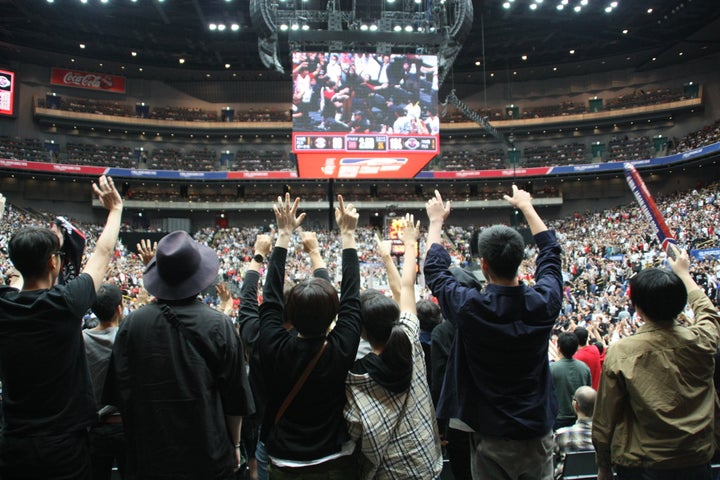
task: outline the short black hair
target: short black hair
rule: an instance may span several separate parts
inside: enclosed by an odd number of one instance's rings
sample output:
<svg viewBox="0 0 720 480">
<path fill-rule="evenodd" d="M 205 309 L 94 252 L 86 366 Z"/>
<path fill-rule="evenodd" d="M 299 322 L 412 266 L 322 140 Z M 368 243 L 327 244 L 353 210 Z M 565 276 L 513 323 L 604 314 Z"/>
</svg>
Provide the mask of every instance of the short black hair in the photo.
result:
<svg viewBox="0 0 720 480">
<path fill-rule="evenodd" d="M 562 332 L 558 337 L 558 348 L 562 354 L 564 358 L 571 359 L 578 349 L 578 340 L 576 336 L 572 333 L 566 332 Z"/>
<path fill-rule="evenodd" d="M 385 364 L 390 368 L 397 371 L 412 371 L 412 345 L 409 338 L 399 323 L 400 309 L 397 302 L 378 291 L 370 289 L 363 292 L 360 296 L 361 307 L 360 312 L 361 319 L 365 334 L 371 345 L 375 347 L 382 346 L 382 352 L 380 356 Z"/>
<path fill-rule="evenodd" d="M 587 344 L 589 333 L 587 329 L 583 327 L 579 327 L 574 330 L 574 334 L 577 338 L 578 342 L 580 346 L 584 346 Z"/>
<path fill-rule="evenodd" d="M 420 326 L 420 330 L 430 332 L 443 321 L 442 313 L 440 307 L 435 303 L 430 300 L 422 299 L 416 303 L 417 315 Z"/>
<path fill-rule="evenodd" d="M 20 230 L 13 235 L 8 244 L 8 251 L 10 259 L 25 280 L 38 278 L 46 272 L 48 259 L 60 248 L 58 235 L 48 228 L 28 227 Z"/>
<path fill-rule="evenodd" d="M 115 284 L 103 283 L 97 291 L 96 299 L 91 308 L 92 311 L 100 321 L 108 321 L 112 319 L 118 306 L 122 303 L 122 291 Z"/>
<path fill-rule="evenodd" d="M 305 336 L 316 336 L 325 335 L 329 327 L 339 312 L 339 300 L 337 292 L 330 282 L 324 279 L 314 277 L 305 280 L 294 286 L 287 296 L 284 311 L 285 319 L 301 334 Z"/>
<path fill-rule="evenodd" d="M 633 305 L 638 308 L 646 315 L 648 320 L 658 323 L 671 323 L 683 310 L 687 302 L 687 291 L 682 281 L 674 272 L 659 268 L 649 268 L 641 271 L 630 280 L 630 298 Z"/>
<path fill-rule="evenodd" d="M 523 238 L 515 229 L 502 225 L 494 225 L 482 231 L 478 236 L 478 256 L 484 259 L 494 274 L 503 279 L 509 280 L 514 278 L 523 259 L 525 246 Z"/>
</svg>

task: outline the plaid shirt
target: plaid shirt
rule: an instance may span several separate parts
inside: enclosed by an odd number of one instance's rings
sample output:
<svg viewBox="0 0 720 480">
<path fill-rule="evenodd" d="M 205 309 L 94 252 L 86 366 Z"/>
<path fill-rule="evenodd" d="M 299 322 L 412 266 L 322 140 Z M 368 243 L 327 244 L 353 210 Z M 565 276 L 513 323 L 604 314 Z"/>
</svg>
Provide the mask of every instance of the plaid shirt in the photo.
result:
<svg viewBox="0 0 720 480">
<path fill-rule="evenodd" d="M 567 452 L 588 451 L 593 451 L 594 447 L 592 441 L 592 419 L 578 419 L 574 425 L 558 429 L 555 433 L 555 457 L 556 461 L 555 474 L 555 478 L 560 478 L 563 472 L 565 455 Z"/>
<path fill-rule="evenodd" d="M 389 479 L 412 479 L 425 480 L 438 478 L 442 469 L 442 457 L 437 424 L 427 381 L 423 350 L 419 340 L 419 322 L 415 315 L 403 311 L 400 318 L 400 323 L 413 344 L 413 375 L 408 392 L 393 394 L 378 384 L 367 374 L 360 375 L 349 373 L 346 382 L 347 403 L 344 412 L 350 435 L 362 448 L 361 468 L 361 478 L 382 480 Z"/>
</svg>

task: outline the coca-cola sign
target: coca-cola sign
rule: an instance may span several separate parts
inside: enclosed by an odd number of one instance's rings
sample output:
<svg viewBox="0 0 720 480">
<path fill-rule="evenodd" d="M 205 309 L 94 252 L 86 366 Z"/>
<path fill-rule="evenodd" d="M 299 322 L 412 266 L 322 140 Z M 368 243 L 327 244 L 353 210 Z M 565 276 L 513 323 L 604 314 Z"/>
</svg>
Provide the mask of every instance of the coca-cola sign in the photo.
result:
<svg viewBox="0 0 720 480">
<path fill-rule="evenodd" d="M 51 84 L 64 86 L 97 90 L 119 93 L 125 93 L 125 78 L 120 76 L 105 74 L 57 68 L 53 68 L 51 72 Z"/>
</svg>

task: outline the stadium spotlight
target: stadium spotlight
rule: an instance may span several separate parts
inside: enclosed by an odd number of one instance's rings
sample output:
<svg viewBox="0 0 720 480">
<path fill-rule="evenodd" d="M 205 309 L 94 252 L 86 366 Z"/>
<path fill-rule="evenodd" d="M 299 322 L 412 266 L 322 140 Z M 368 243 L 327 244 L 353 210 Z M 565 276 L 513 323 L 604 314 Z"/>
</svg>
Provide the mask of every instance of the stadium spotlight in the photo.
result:
<svg viewBox="0 0 720 480">
<path fill-rule="evenodd" d="M 217 26 L 215 23 L 210 23 L 208 26 L 208 27 L 210 31 L 213 31 L 217 30 L 218 27 Z"/>
<path fill-rule="evenodd" d="M 412 25 L 406 25 L 404 29 L 407 32 L 413 32 L 413 28 Z"/>
<path fill-rule="evenodd" d="M 241 28 L 240 27 L 237 23 L 233 23 L 232 25 L 231 23 L 231 30 L 233 31 L 237 31 Z"/>
<path fill-rule="evenodd" d="M 529 5 L 530 10 L 534 10 L 533 11 L 537 9 L 538 7 L 539 6 L 535 3 L 533 3 Z"/>
<path fill-rule="evenodd" d="M 217 25 L 218 32 L 219 31 L 224 31 L 226 28 L 225 24 L 221 24 L 223 23 Z"/>
<path fill-rule="evenodd" d="M 511 5 L 510 3 L 506 1 L 502 5 L 504 9 L 509 9 Z"/>
<path fill-rule="evenodd" d="M 562 11 L 564 9 L 564 5 L 562 4 L 558 4 L 556 7 L 556 8 L 558 11 Z"/>
<path fill-rule="evenodd" d="M 402 29 L 403 28 L 399 25 L 395 25 L 393 28 L 394 31 L 396 32 L 400 32 Z"/>
<path fill-rule="evenodd" d="M 287 31 L 289 27 L 288 25 L 283 23 L 283 24 L 280 25 L 280 30 L 283 31 Z"/>
<path fill-rule="evenodd" d="M 378 26 L 375 24 L 371 24 L 369 28 L 371 32 L 372 30 L 373 32 L 378 30 Z"/>
</svg>

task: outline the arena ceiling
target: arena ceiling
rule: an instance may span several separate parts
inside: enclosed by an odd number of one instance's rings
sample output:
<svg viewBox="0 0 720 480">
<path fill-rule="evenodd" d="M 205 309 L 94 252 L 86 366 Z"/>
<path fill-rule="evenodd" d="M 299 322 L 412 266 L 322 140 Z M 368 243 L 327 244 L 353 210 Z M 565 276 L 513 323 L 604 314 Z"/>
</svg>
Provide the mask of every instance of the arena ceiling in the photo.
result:
<svg viewBox="0 0 720 480">
<path fill-rule="evenodd" d="M 265 69 L 259 59 L 256 33 L 250 23 L 249 0 L 10 0 L 0 0 L 0 66 L 23 62 L 120 74 L 127 76 L 174 80 L 284 78 L 282 74 Z M 503 0 L 472 0 L 474 9 L 473 27 L 446 80 L 465 82 L 523 80 L 594 72 L 621 68 L 646 69 L 683 62 L 720 52 L 720 0 L 617 0 L 617 7 L 605 13 L 612 0 L 582 0 L 585 4 L 577 14 L 573 7 L 581 4 L 581 0 L 512 0 L 505 9 Z M 326 8 L 329 0 L 278 0 L 303 2 L 303 8 Z M 288 42 L 280 34 L 280 60 L 289 65 Z M 382 0 L 351 0 L 366 9 Z M 210 30 L 210 23 L 227 25 L 224 31 Z M 558 5 L 564 2 L 564 10 L 558 10 Z"/>
</svg>

